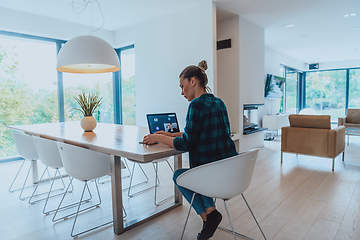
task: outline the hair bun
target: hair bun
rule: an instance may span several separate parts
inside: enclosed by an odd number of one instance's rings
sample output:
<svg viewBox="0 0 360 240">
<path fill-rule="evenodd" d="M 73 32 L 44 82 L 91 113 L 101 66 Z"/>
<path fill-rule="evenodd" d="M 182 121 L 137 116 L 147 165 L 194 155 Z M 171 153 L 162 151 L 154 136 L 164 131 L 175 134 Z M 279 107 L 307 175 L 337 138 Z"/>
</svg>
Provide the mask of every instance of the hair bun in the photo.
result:
<svg viewBox="0 0 360 240">
<path fill-rule="evenodd" d="M 205 60 L 201 60 L 203 61 L 199 62 L 198 67 L 202 69 L 204 71 L 206 71 L 208 69 L 207 62 Z"/>
</svg>

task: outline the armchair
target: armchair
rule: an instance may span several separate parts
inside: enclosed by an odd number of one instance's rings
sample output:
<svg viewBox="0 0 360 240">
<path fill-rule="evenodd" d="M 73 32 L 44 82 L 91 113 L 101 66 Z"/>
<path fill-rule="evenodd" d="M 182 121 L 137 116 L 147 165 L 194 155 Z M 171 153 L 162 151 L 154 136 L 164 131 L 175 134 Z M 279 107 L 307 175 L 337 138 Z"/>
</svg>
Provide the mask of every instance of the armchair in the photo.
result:
<svg viewBox="0 0 360 240">
<path fill-rule="evenodd" d="M 345 128 L 345 134 L 346 134 L 348 139 L 347 143 L 349 146 L 349 136 L 351 135 L 355 135 L 360 136 L 360 109 L 348 109 L 347 112 L 347 114 L 345 118 L 338 118 L 338 126 L 344 126 Z"/>
<path fill-rule="evenodd" d="M 334 171 L 334 166 L 335 158 L 341 153 L 343 153 L 342 160 L 344 162 L 345 136 L 345 127 L 341 126 L 335 129 L 331 129 L 330 116 L 326 115 L 297 115 L 293 114 L 289 116 L 290 127 L 282 127 L 281 150 L 281 164 L 283 160 L 283 152 L 317 156 L 321 157 L 332 158 L 332 171 Z"/>
</svg>

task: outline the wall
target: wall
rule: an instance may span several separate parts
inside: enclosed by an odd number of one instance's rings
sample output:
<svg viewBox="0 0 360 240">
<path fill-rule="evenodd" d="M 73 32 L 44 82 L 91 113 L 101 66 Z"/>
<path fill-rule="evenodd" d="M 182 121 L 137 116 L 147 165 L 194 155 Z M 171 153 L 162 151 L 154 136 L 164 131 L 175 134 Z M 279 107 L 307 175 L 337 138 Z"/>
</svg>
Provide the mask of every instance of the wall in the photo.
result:
<svg viewBox="0 0 360 240">
<path fill-rule="evenodd" d="M 264 29 L 240 17 L 239 18 L 239 63 L 240 83 L 239 88 L 240 96 L 240 113 L 239 129 L 243 129 L 243 104 L 264 104 L 264 79 L 265 75 L 264 64 L 265 52 L 264 33 Z M 240 136 L 240 152 L 248 150 L 255 147 L 263 147 L 264 132 L 259 132 L 253 134 Z"/>
<path fill-rule="evenodd" d="M 233 66 L 239 66 L 239 16 L 233 16 L 233 17 L 217 22 L 217 41 L 231 38 L 231 48 L 223 49 L 216 51 L 217 55 L 217 76 L 216 87 L 217 91 L 216 93 L 224 102 L 227 108 L 230 122 L 231 132 L 239 132 L 239 111 L 240 107 L 239 90 L 239 68 Z"/>
<path fill-rule="evenodd" d="M 179 123 L 182 129 L 185 125 L 185 120 L 188 104 L 181 94 L 178 77 L 181 71 L 187 66 L 191 64 L 196 64 L 204 58 L 208 63 L 208 70 L 209 86 L 213 89 L 213 73 L 214 69 L 213 58 L 213 6 L 211 0 L 200 0 L 197 5 L 170 15 L 155 18 L 143 23 L 118 30 L 115 35 L 116 46 L 119 47 L 134 43 L 136 55 L 135 59 L 136 89 L 136 124 L 146 126 L 146 113 L 163 112 L 177 112 Z"/>
<path fill-rule="evenodd" d="M 301 71 L 306 70 L 306 68 L 305 63 L 301 61 L 288 56 L 284 54 L 280 53 L 275 50 L 270 48 L 271 47 L 266 47 L 265 50 L 265 71 L 267 74 L 271 74 L 279 76 L 283 76 L 281 71 L 282 65 L 286 65 L 286 66 L 294 68 Z"/>
<path fill-rule="evenodd" d="M 110 31 L 105 30 L 101 30 L 93 32 L 94 28 L 78 24 L 63 21 L 51 18 L 40 16 L 4 8 L 0 8 L 0 30 L 20 33 L 34 35 L 38 36 L 43 37 L 53 38 L 63 40 L 68 40 L 76 36 L 83 35 L 94 35 L 102 38 L 112 44 L 114 43 L 114 34 Z"/>
<path fill-rule="evenodd" d="M 260 132 L 249 135 L 242 135 L 243 123 L 243 104 L 264 104 L 264 78 L 265 74 L 264 67 L 264 30 L 260 27 L 251 23 L 239 16 L 229 13 L 230 17 L 226 17 L 226 10 L 218 10 L 219 14 L 217 24 L 217 40 L 223 40 L 228 38 L 232 38 L 232 47 L 229 49 L 217 50 L 217 76 L 216 83 L 218 96 L 223 99 L 228 109 L 231 125 L 231 130 L 240 133 L 239 146 L 239 151 L 243 152 L 255 147 L 263 147 L 263 143 L 264 133 Z"/>
</svg>

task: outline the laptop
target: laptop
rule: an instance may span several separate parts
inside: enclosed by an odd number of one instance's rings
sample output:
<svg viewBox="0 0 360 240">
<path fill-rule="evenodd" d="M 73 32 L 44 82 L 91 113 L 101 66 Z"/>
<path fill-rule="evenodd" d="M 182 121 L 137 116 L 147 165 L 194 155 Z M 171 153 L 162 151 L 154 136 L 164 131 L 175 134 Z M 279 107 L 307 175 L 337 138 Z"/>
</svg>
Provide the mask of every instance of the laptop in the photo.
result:
<svg viewBox="0 0 360 240">
<path fill-rule="evenodd" d="M 180 132 L 179 127 L 176 115 L 176 113 L 159 113 L 155 114 L 146 114 L 148 123 L 149 131 L 152 134 L 158 131 L 162 131 L 174 133 L 175 132 Z"/>
</svg>

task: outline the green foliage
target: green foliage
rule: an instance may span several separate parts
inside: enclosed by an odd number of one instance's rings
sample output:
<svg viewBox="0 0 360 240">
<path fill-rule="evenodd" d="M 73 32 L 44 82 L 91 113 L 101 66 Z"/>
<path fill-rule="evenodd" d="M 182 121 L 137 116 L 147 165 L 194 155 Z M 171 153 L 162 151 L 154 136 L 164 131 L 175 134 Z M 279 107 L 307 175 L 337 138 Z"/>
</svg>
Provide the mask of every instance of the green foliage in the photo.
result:
<svg viewBox="0 0 360 240">
<path fill-rule="evenodd" d="M 133 76 L 127 79 L 123 79 L 122 88 L 122 97 L 123 109 L 122 107 L 123 115 L 123 123 L 126 125 L 135 125 L 136 123 L 136 102 L 135 81 L 135 76 Z"/>
<path fill-rule="evenodd" d="M 101 104 L 102 98 L 101 98 L 95 93 L 88 93 L 88 95 L 85 94 L 85 92 L 82 92 L 82 93 L 75 97 L 74 98 L 79 105 L 81 109 L 77 108 L 75 109 L 79 110 L 84 116 L 92 116 L 94 112 L 99 106 Z"/>
<path fill-rule="evenodd" d="M 346 84 L 346 70 L 338 70 L 336 71 L 329 71 L 313 72 L 307 73 L 306 84 L 306 107 L 311 108 L 318 112 L 322 114 L 327 114 L 331 115 L 334 121 L 338 119 L 337 118 L 345 115 L 345 98 L 346 94 L 345 90 Z"/>
</svg>

